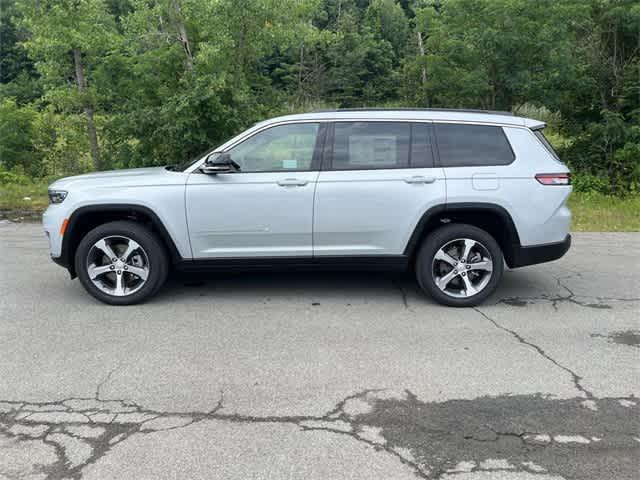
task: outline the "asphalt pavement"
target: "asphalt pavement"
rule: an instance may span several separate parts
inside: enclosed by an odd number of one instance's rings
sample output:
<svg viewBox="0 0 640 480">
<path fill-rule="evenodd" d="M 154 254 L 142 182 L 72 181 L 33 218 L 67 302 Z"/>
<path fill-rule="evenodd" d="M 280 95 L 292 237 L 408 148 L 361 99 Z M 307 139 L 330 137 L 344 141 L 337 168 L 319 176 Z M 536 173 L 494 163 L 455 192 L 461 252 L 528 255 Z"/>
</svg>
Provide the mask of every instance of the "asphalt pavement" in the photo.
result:
<svg viewBox="0 0 640 480">
<path fill-rule="evenodd" d="M 443 308 L 420 293 L 410 275 L 374 273 L 253 273 L 173 279 L 150 303 L 131 307 L 110 307 L 97 302 L 48 257 L 45 237 L 39 224 L 0 222 L 0 479 L 435 479 L 460 480 L 639 479 L 640 455 L 640 233 L 576 233 L 571 251 L 560 261 L 506 272 L 500 289 L 482 307 L 466 309 Z"/>
</svg>

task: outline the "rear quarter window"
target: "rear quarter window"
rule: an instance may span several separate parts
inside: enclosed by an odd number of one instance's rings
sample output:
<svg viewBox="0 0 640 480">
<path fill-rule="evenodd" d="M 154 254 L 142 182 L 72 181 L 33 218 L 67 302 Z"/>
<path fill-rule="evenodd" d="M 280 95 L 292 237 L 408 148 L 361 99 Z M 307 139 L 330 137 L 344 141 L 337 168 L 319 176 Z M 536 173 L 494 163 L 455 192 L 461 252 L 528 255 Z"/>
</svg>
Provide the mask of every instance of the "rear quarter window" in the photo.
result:
<svg viewBox="0 0 640 480">
<path fill-rule="evenodd" d="M 562 161 L 552 146 L 543 133 L 542 129 L 538 129 L 532 131 L 537 138 L 543 145 L 547 151 L 551 154 L 554 159 L 562 164 Z"/>
<path fill-rule="evenodd" d="M 501 166 L 511 164 L 515 159 L 514 153 L 502 128 L 497 126 L 454 124 L 435 123 L 435 129 L 441 167 Z"/>
</svg>

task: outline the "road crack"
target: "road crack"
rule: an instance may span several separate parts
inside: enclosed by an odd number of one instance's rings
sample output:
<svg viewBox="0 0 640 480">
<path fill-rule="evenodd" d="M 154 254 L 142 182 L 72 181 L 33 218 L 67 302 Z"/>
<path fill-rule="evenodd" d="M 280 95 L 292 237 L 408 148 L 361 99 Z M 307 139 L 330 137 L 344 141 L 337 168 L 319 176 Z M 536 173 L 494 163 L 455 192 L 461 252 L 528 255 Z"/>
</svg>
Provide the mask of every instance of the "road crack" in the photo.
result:
<svg viewBox="0 0 640 480">
<path fill-rule="evenodd" d="M 513 337 L 520 343 L 527 346 L 537 352 L 541 356 L 554 365 L 570 375 L 575 388 L 585 396 L 587 400 L 593 400 L 596 398 L 592 392 L 582 385 L 583 378 L 571 369 L 568 367 L 562 364 L 549 355 L 546 351 L 536 344 L 526 339 L 517 332 L 502 325 L 477 307 L 472 308 L 497 328 L 509 334 Z"/>
<path fill-rule="evenodd" d="M 344 398 L 323 415 L 257 416 L 222 412 L 224 396 L 222 390 L 216 403 L 209 411 L 163 411 L 146 408 L 132 401 L 117 399 L 103 399 L 100 395 L 102 389 L 119 367 L 115 367 L 99 384 L 94 397 L 70 397 L 50 402 L 0 401 L 0 433 L 19 442 L 40 441 L 52 447 L 57 458 L 54 463 L 37 467 L 39 473 L 44 473 L 48 479 L 68 478 L 80 479 L 84 469 L 98 461 L 117 445 L 137 434 L 143 435 L 185 428 L 206 420 L 213 420 L 237 423 L 274 423 L 295 425 L 303 431 L 323 431 L 348 436 L 373 448 L 391 455 L 410 468 L 420 477 L 425 478 L 419 465 L 385 445 L 364 437 L 346 408 L 350 402 L 357 402 L 380 390 L 368 389 L 355 393 Z M 90 453 L 81 460 L 73 462 L 61 439 L 68 438 L 81 441 L 89 447 Z M 86 429 L 83 434 L 79 433 L 82 428 Z"/>
<path fill-rule="evenodd" d="M 412 311 L 408 303 L 408 295 L 406 290 L 397 279 L 392 279 L 392 283 L 395 288 L 398 289 L 401 295 L 402 302 L 405 309 Z"/>
<path fill-rule="evenodd" d="M 40 441 L 51 447 L 56 457 L 55 461 L 35 468 L 49 479 L 71 478 L 80 479 L 86 468 L 100 460 L 116 446 L 135 436 L 182 429 L 207 420 L 246 424 L 290 424 L 304 431 L 320 431 L 348 437 L 376 451 L 392 456 L 415 473 L 416 477 L 432 480 L 461 471 L 488 472 L 505 470 L 538 473 L 542 471 L 564 473 L 570 478 L 598 479 L 603 466 L 598 464 L 598 455 L 593 456 L 593 462 L 583 465 L 586 451 L 599 450 L 622 460 L 634 457 L 639 450 L 639 401 L 634 397 L 598 399 L 596 411 L 583 408 L 583 398 L 555 399 L 539 395 L 511 395 L 439 402 L 422 402 L 410 391 L 396 392 L 385 389 L 366 389 L 347 396 L 321 415 L 257 416 L 224 412 L 224 392 L 208 411 L 169 411 L 150 409 L 130 401 L 89 397 L 72 397 L 52 402 L 0 401 L 0 434 L 18 442 Z M 566 461 L 566 446 L 571 446 L 580 461 Z M 76 451 L 69 451 L 74 445 L 83 447 Z M 3 472 L 11 477 L 20 472 Z M 620 467 L 631 471 L 631 465 Z"/>
<path fill-rule="evenodd" d="M 496 302 L 496 304 L 505 304 L 511 306 L 523 307 L 530 303 L 543 302 L 549 302 L 557 312 L 559 303 L 570 303 L 584 308 L 601 309 L 609 309 L 613 308 L 611 303 L 616 302 L 640 302 L 640 297 L 617 297 L 577 295 L 571 288 L 566 285 L 565 280 L 578 276 L 583 276 L 579 273 L 575 272 L 571 274 L 559 277 L 555 277 L 556 283 L 558 287 L 566 292 L 566 295 L 557 294 L 553 295 L 527 296 L 523 296 L 505 297 Z"/>
</svg>

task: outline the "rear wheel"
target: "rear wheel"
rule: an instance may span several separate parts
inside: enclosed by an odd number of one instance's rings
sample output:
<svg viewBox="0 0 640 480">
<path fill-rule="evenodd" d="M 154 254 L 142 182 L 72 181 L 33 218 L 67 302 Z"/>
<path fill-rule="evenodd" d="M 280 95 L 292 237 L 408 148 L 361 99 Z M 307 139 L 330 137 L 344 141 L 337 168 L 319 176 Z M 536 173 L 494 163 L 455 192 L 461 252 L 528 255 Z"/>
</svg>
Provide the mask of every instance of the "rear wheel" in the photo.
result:
<svg viewBox="0 0 640 480">
<path fill-rule="evenodd" d="M 424 241 L 416 260 L 416 272 L 418 281 L 422 289 L 440 303 L 450 306 L 463 307 L 478 305 L 496 290 L 503 272 L 503 257 L 501 249 L 493 237 L 483 230 L 467 224 L 450 224 L 433 231 Z"/>
<path fill-rule="evenodd" d="M 153 233 L 136 223 L 128 221 L 117 221 L 102 225 L 89 232 L 81 241 L 75 254 L 75 267 L 80 281 L 85 289 L 98 300 L 113 305 L 128 305 L 145 301 L 157 292 L 163 284 L 168 274 L 168 264 L 165 250 Z"/>
</svg>

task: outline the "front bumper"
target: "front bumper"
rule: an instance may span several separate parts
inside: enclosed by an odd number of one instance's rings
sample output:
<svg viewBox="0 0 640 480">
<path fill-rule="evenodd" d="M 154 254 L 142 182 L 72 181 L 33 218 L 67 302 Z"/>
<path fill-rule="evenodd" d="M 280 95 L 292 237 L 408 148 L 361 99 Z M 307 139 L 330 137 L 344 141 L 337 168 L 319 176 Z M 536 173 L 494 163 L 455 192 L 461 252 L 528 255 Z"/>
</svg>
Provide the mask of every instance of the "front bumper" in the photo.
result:
<svg viewBox="0 0 640 480">
<path fill-rule="evenodd" d="M 42 219 L 42 225 L 48 240 L 50 257 L 57 264 L 68 269 L 68 266 L 62 254 L 62 244 L 63 236 L 61 233 L 61 228 L 67 215 L 67 211 L 63 204 L 59 204 L 55 205 L 50 205 L 44 213 Z"/>
<path fill-rule="evenodd" d="M 68 269 L 68 266 L 64 260 L 63 257 L 54 257 L 52 256 L 51 258 L 53 262 L 62 267 Z"/>
<path fill-rule="evenodd" d="M 519 245 L 514 246 L 510 261 L 508 264 L 510 268 L 516 268 L 541 263 L 552 261 L 561 258 L 569 249 L 571 245 L 571 235 L 569 233 L 562 242 L 539 245 L 529 246 L 524 247 Z"/>
</svg>

